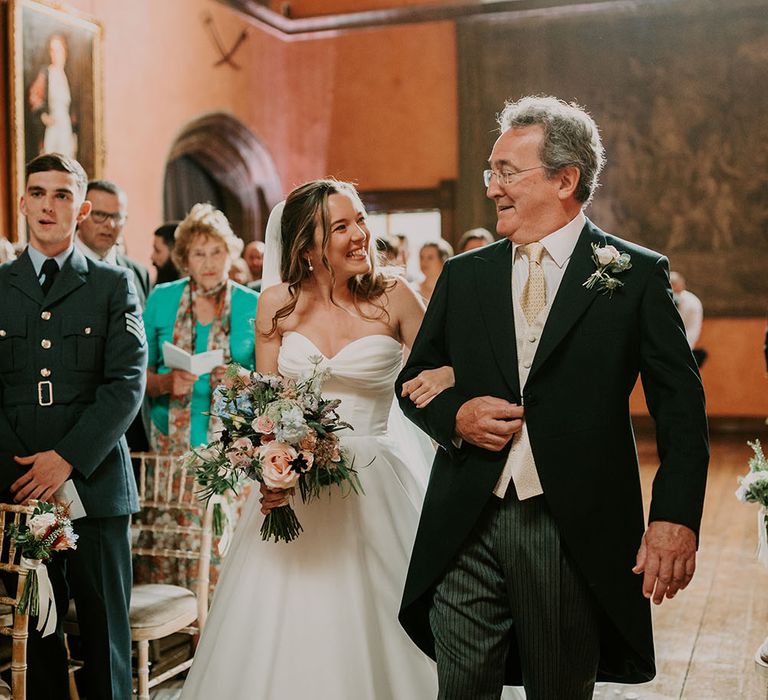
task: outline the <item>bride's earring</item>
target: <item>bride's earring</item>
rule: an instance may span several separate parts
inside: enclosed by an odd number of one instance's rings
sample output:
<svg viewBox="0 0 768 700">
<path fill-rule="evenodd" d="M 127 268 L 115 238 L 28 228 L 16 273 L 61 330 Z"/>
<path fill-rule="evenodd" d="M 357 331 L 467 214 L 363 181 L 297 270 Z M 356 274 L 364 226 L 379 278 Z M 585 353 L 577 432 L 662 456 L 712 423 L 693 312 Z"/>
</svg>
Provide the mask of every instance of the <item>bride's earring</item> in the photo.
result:
<svg viewBox="0 0 768 700">
<path fill-rule="evenodd" d="M 314 269 L 311 261 L 308 257 L 307 259 L 308 269 L 312 273 Z"/>
</svg>

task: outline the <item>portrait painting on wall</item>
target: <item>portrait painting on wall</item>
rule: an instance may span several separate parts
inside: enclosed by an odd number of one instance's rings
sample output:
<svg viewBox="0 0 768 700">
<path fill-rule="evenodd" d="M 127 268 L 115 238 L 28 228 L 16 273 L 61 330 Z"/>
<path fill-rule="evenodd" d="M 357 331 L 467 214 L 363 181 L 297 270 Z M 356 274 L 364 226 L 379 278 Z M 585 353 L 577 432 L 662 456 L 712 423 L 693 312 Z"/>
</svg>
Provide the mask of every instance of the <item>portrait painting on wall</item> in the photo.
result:
<svg viewBox="0 0 768 700">
<path fill-rule="evenodd" d="M 12 140 L 11 179 L 14 206 L 23 190 L 25 163 L 42 153 L 57 152 L 75 158 L 81 163 L 91 179 L 101 174 L 103 159 L 101 97 L 101 25 L 91 18 L 61 5 L 34 0 L 11 0 L 10 9 L 11 123 Z"/>
</svg>

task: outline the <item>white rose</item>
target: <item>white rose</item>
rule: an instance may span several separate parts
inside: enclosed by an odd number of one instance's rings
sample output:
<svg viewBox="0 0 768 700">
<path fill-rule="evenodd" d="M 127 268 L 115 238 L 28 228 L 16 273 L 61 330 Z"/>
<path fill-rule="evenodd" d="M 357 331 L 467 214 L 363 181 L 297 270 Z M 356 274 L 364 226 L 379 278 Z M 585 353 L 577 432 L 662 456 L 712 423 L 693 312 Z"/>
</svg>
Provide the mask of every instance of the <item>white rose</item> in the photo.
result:
<svg viewBox="0 0 768 700">
<path fill-rule="evenodd" d="M 612 244 L 596 249 L 595 252 L 598 262 L 602 267 L 618 261 L 621 254 Z"/>
<path fill-rule="evenodd" d="M 57 521 L 56 516 L 52 513 L 44 513 L 34 517 L 29 520 L 29 527 L 35 539 L 40 540 L 50 531 L 56 526 Z"/>
</svg>

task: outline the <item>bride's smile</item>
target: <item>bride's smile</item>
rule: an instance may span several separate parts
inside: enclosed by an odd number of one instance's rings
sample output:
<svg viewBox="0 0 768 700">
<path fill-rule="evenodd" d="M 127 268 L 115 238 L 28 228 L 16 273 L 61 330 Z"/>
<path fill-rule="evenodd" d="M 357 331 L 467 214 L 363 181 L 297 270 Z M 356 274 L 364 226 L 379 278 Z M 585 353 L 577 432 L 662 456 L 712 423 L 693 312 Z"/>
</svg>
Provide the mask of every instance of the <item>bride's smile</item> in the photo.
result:
<svg viewBox="0 0 768 700">
<path fill-rule="evenodd" d="M 328 196 L 328 219 L 330 223 L 330 232 L 324 252 L 328 264 L 335 274 L 337 284 L 346 282 L 349 278 L 369 272 L 371 268 L 370 251 L 371 235 L 367 227 L 365 213 L 359 202 L 354 202 L 347 194 L 337 193 Z M 323 248 L 323 221 L 318 221 L 315 231 L 315 245 L 310 257 L 316 275 L 325 268 L 321 259 Z"/>
</svg>

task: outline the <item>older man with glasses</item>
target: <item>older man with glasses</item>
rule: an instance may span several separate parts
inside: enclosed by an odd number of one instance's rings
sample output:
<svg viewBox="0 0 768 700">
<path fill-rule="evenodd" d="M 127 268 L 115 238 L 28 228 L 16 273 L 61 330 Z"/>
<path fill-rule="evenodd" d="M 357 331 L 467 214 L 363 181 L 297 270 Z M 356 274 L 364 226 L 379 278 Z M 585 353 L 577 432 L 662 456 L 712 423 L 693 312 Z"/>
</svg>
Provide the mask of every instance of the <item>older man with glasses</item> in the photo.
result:
<svg viewBox="0 0 768 700">
<path fill-rule="evenodd" d="M 149 273 L 146 267 L 122 254 L 117 247 L 127 218 L 127 197 L 124 191 L 115 183 L 105 180 L 93 180 L 88 183 L 86 199 L 92 203 L 91 214 L 79 224 L 75 244 L 84 255 L 92 260 L 104 262 L 126 268 L 132 271 L 139 300 L 143 308 L 151 286 Z"/>
<path fill-rule="evenodd" d="M 499 118 L 500 132 L 482 179 L 497 214 L 496 233 L 505 239 L 447 261 L 396 389 L 404 412 L 440 445 L 432 468 L 399 617 L 414 641 L 437 661 L 440 700 L 499 700 L 504 684 L 524 685 L 528 700 L 591 700 L 596 680 L 629 683 L 647 682 L 656 674 L 648 598 L 658 605 L 687 586 L 694 572 L 708 461 L 707 425 L 702 384 L 673 300 L 666 257 L 599 230 L 584 214 L 597 186 L 605 155 L 596 123 L 582 108 L 551 97 L 529 97 L 507 103 Z M 639 374 L 655 425 L 659 459 L 646 526 L 628 401 Z M 401 396 L 402 384 L 425 369 L 452 365 L 457 381 L 421 409 Z"/>
</svg>

